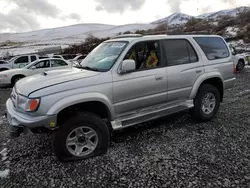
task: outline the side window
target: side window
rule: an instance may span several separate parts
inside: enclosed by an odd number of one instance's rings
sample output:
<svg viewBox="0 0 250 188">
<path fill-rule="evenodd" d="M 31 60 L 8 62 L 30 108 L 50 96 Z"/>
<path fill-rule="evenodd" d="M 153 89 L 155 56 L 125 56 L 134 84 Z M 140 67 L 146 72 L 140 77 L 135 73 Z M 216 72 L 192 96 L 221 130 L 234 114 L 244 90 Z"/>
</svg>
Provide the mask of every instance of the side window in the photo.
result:
<svg viewBox="0 0 250 188">
<path fill-rule="evenodd" d="M 213 60 L 225 58 L 229 57 L 229 51 L 225 43 L 221 38 L 217 37 L 194 37 L 195 42 L 196 41 L 203 51 L 208 59 L 209 60 Z"/>
<path fill-rule="evenodd" d="M 50 66 L 50 61 L 48 60 L 44 60 L 39 62 L 35 65 L 33 65 L 37 68 L 35 69 L 45 68 L 49 68 Z"/>
<path fill-rule="evenodd" d="M 36 60 L 36 56 L 31 56 L 31 62 L 35 61 Z"/>
<path fill-rule="evenodd" d="M 24 56 L 17 58 L 14 63 L 16 64 L 25 63 L 29 63 L 29 61 L 28 56 Z"/>
<path fill-rule="evenodd" d="M 187 44 L 189 54 L 190 62 L 191 63 L 198 62 L 198 57 L 194 49 L 189 42 L 186 42 Z"/>
<path fill-rule="evenodd" d="M 198 58 L 196 53 L 191 45 L 187 40 L 183 39 L 170 39 L 168 40 L 164 40 L 163 42 L 163 46 L 167 60 L 168 66 L 173 66 L 177 65 L 193 63 L 198 61 Z"/>
<path fill-rule="evenodd" d="M 61 60 L 51 60 L 51 66 L 54 67 L 66 66 L 69 65 L 65 62 Z"/>
<path fill-rule="evenodd" d="M 124 59 L 132 59 L 135 61 L 136 65 L 136 70 L 148 69 L 155 68 L 160 66 L 160 48 L 159 41 L 148 41 L 144 42 L 140 42 L 136 44 L 129 50 Z"/>
</svg>

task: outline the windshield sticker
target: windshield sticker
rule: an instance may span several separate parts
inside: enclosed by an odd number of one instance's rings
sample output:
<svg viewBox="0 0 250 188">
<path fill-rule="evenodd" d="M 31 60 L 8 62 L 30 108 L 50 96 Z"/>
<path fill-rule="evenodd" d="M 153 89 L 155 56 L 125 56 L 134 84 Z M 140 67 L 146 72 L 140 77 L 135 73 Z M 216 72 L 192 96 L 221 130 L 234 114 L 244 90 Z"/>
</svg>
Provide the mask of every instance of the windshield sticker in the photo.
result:
<svg viewBox="0 0 250 188">
<path fill-rule="evenodd" d="M 114 48 L 121 48 L 125 46 L 125 44 L 123 43 L 114 43 L 114 45 L 113 43 L 111 47 Z"/>
</svg>

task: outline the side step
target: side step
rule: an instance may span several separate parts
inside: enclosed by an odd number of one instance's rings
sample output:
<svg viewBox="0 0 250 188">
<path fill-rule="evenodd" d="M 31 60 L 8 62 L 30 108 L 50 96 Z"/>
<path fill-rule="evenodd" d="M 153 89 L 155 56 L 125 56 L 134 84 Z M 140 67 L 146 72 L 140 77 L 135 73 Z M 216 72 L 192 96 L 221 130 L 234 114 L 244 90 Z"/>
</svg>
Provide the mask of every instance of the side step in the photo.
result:
<svg viewBox="0 0 250 188">
<path fill-rule="evenodd" d="M 125 128 L 137 124 L 162 117 L 185 110 L 189 109 L 193 107 L 194 107 L 193 100 L 188 100 L 188 101 L 171 106 L 159 109 L 160 108 L 155 108 L 154 111 L 151 107 L 151 111 L 146 111 L 141 110 L 139 113 L 135 113 L 132 115 L 123 116 L 118 118 L 111 122 L 112 128 L 115 130 L 117 130 Z"/>
</svg>

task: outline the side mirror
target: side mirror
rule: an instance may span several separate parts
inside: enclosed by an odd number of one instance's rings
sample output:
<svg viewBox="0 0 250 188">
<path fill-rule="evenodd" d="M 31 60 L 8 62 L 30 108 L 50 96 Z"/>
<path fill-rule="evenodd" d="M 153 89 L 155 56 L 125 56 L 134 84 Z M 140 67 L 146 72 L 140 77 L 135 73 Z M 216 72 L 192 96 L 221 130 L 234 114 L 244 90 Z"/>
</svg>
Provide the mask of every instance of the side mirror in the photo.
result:
<svg viewBox="0 0 250 188">
<path fill-rule="evenodd" d="M 33 70 L 37 68 L 34 66 L 31 67 L 32 71 Z"/>
<path fill-rule="evenodd" d="M 129 72 L 134 71 L 136 67 L 135 62 L 134 60 L 128 59 L 126 60 L 124 60 L 121 65 L 120 74 L 128 73 Z"/>
</svg>

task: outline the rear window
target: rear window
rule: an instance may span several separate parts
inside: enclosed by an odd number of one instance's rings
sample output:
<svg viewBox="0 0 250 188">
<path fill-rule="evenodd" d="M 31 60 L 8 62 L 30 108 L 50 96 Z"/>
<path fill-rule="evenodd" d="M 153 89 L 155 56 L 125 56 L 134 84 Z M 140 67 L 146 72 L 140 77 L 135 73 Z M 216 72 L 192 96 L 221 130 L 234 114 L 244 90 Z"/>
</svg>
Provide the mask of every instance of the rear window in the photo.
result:
<svg viewBox="0 0 250 188">
<path fill-rule="evenodd" d="M 221 38 L 217 37 L 194 37 L 194 39 L 199 45 L 205 54 L 208 59 L 209 60 L 213 60 L 225 58 L 229 57 L 229 51 L 225 43 Z"/>
</svg>

